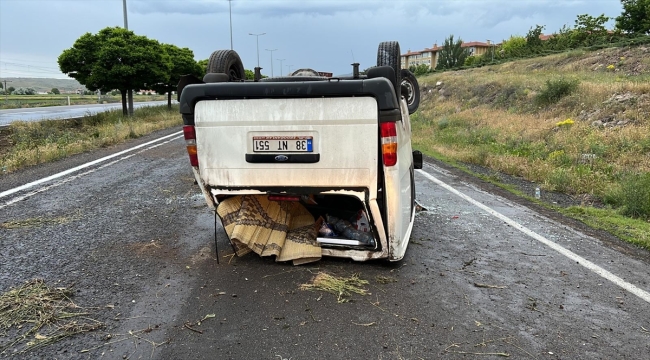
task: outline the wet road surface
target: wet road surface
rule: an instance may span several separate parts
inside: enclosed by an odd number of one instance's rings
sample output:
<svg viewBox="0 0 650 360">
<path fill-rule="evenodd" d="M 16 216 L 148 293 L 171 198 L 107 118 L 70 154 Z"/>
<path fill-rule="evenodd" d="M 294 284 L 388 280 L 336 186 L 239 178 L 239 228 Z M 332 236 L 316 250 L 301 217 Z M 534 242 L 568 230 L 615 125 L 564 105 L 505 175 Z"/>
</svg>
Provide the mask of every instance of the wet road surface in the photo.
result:
<svg viewBox="0 0 650 360">
<path fill-rule="evenodd" d="M 364 263 L 328 258 L 314 264 L 296 267 L 251 255 L 230 259 L 232 251 L 222 230 L 218 230 L 220 265 L 215 260 L 212 216 L 193 180 L 182 138 L 173 136 L 71 174 L 0 198 L 0 224 L 11 221 L 33 225 L 8 229 L 0 226 L 0 288 L 2 292 L 33 278 L 44 278 L 48 284 L 74 284 L 76 304 L 90 308 L 91 317 L 105 323 L 103 330 L 71 337 L 20 358 L 96 359 L 243 359 L 380 359 L 493 358 L 568 359 L 640 359 L 650 353 L 650 303 L 645 297 L 650 289 L 650 264 L 647 253 L 621 243 L 599 240 L 516 201 L 491 194 L 483 183 L 429 161 L 416 176 L 416 195 L 426 210 L 418 213 L 406 257 L 400 263 L 372 262 Z M 0 193 L 63 170 L 180 130 L 173 129 L 118 147 L 0 177 Z M 298 289 L 321 271 L 342 276 L 358 275 L 369 282 L 370 296 L 353 295 L 350 302 L 338 303 L 335 295 Z M 60 221 L 29 222 L 25 220 L 40 218 Z M 377 281 L 386 276 L 395 282 Z"/>
<path fill-rule="evenodd" d="M 81 117 L 87 115 L 112 110 L 121 109 L 121 103 L 112 103 L 108 104 L 98 104 L 82 105 L 60 106 L 29 108 L 13 109 L 6 109 L 0 110 L 0 126 L 4 126 L 9 124 L 14 121 L 38 121 L 46 119 L 64 119 Z M 134 108 L 138 108 L 144 106 L 155 106 L 167 104 L 167 101 L 152 101 L 150 102 L 138 102 L 134 103 Z"/>
</svg>

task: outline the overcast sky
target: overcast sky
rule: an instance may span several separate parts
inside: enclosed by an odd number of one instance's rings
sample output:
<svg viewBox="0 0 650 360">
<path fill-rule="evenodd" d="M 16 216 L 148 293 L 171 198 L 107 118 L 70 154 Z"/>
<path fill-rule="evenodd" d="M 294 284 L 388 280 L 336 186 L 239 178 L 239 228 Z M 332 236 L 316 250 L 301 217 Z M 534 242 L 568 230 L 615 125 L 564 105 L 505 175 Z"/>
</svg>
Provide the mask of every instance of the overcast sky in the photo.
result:
<svg viewBox="0 0 650 360">
<path fill-rule="evenodd" d="M 403 54 L 410 49 L 414 51 L 440 44 L 451 34 L 465 41 L 501 41 L 513 35 L 524 35 L 534 24 L 546 25 L 545 33 L 557 32 L 565 23 L 572 27 L 578 14 L 617 16 L 623 11 L 620 0 L 372 0 L 232 0 L 232 36 L 235 50 L 239 53 L 246 68 L 251 69 L 257 65 L 256 38 L 248 33 L 267 33 L 259 37 L 259 60 L 263 74 L 271 75 L 272 60 L 274 75 L 303 67 L 338 74 L 351 72 L 351 62 L 361 62 L 361 69 L 375 65 L 377 47 L 380 41 L 399 40 Z M 94 33 L 108 26 L 124 26 L 122 0 L 0 0 L 0 77 L 67 77 L 58 71 L 57 59 L 63 50 L 71 47 L 76 39 L 87 32 Z M 229 4 L 228 0 L 127 0 L 129 29 L 140 35 L 193 50 L 197 60 L 207 58 L 214 49 L 230 49 Z M 278 49 L 272 53 L 265 49 Z"/>
</svg>

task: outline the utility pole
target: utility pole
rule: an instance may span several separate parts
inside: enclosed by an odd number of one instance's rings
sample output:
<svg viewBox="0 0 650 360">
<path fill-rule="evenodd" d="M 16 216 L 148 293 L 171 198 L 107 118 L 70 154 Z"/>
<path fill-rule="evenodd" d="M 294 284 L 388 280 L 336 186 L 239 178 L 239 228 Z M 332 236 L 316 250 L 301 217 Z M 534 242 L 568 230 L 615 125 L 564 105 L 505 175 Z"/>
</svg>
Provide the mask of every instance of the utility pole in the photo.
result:
<svg viewBox="0 0 650 360">
<path fill-rule="evenodd" d="M 271 68 L 272 74 L 271 72 L 271 77 L 274 77 L 273 70 L 273 51 L 277 51 L 279 49 L 265 49 L 265 50 L 270 52 L 271 54 Z"/>
<path fill-rule="evenodd" d="M 287 59 L 275 59 L 279 61 L 280 61 L 280 67 L 281 75 L 279 76 L 283 76 L 282 73 L 282 61 Z"/>
<path fill-rule="evenodd" d="M 4 84 L 4 89 L 3 87 L 5 94 L 5 101 L 8 101 L 8 95 L 7 82 L 11 82 L 13 81 L 3 80 Z"/>
<path fill-rule="evenodd" d="M 263 33 L 257 34 L 249 33 L 249 35 L 256 36 L 257 52 L 257 67 L 260 67 L 259 60 L 259 36 L 265 35 L 267 33 Z"/>
<path fill-rule="evenodd" d="M 229 3 L 229 10 L 230 28 L 230 34 L 231 50 L 233 50 L 233 46 L 232 27 L 232 0 L 227 0 Z M 259 65 L 258 66 L 259 68 Z"/>
<path fill-rule="evenodd" d="M 134 112 L 133 106 L 133 93 L 132 89 L 128 89 L 127 91 L 127 95 L 128 111 L 129 116 L 133 116 Z M 123 0 L 123 8 L 124 22 L 124 26 L 125 30 L 128 30 L 127 8 L 126 0 Z"/>
</svg>

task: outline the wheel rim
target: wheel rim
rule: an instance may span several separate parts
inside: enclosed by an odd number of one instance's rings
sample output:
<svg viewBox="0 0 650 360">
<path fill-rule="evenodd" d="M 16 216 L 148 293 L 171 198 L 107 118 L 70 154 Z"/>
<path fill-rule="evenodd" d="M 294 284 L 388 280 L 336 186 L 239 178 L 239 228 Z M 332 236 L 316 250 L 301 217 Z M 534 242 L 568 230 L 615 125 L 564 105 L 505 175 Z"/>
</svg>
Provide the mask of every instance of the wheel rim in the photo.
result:
<svg viewBox="0 0 650 360">
<path fill-rule="evenodd" d="M 408 104 L 409 105 L 413 104 L 414 100 L 414 97 L 413 84 L 409 81 L 405 79 L 405 80 L 402 81 L 401 85 L 404 85 L 407 89 L 406 99 Z"/>
</svg>

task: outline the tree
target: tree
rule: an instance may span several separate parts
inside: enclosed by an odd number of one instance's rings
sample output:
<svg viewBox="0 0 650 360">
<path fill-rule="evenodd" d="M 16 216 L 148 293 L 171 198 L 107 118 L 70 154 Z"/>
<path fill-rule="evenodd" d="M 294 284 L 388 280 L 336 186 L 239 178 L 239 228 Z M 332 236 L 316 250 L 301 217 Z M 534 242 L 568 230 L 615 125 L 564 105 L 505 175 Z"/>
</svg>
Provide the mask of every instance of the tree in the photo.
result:
<svg viewBox="0 0 650 360">
<path fill-rule="evenodd" d="M 421 65 L 413 65 L 409 66 L 409 71 L 415 75 L 415 76 L 419 76 L 424 75 L 430 72 L 430 68 L 428 65 L 424 64 L 419 64 Z"/>
<path fill-rule="evenodd" d="M 204 75 L 207 73 L 208 59 L 202 59 L 204 60 L 199 60 L 197 63 L 202 70 L 202 75 Z M 201 78 L 202 78 L 202 76 L 198 77 Z"/>
<path fill-rule="evenodd" d="M 128 89 L 145 89 L 168 79 L 172 66 L 169 57 L 160 44 L 156 41 L 143 36 L 136 35 L 131 31 L 117 27 L 101 29 L 97 34 L 86 33 L 76 40 L 72 48 L 64 50 L 58 59 L 59 67 L 62 72 L 75 79 L 91 91 L 101 90 L 108 91 L 115 89 L 121 90 L 123 114 L 128 115 L 126 100 L 126 94 Z"/>
<path fill-rule="evenodd" d="M 12 94 L 14 90 L 15 91 L 16 89 L 12 86 L 11 86 L 7 88 L 7 92 L 8 94 Z"/>
<path fill-rule="evenodd" d="M 611 19 L 603 14 L 597 17 L 593 17 L 587 14 L 577 15 L 575 23 L 573 34 L 572 34 L 576 43 L 580 45 L 593 45 L 599 39 L 604 39 L 607 35 L 607 31 L 605 24 Z"/>
<path fill-rule="evenodd" d="M 621 0 L 623 7 L 623 12 L 620 16 L 616 18 L 616 28 L 635 35 L 650 34 L 650 0 Z"/>
<path fill-rule="evenodd" d="M 528 32 L 526 36 L 526 46 L 529 50 L 530 53 L 538 53 L 541 49 L 543 45 L 542 41 L 540 37 L 542 34 L 545 26 L 539 25 L 534 26 L 536 27 L 531 27 Z"/>
<path fill-rule="evenodd" d="M 176 90 L 180 77 L 184 75 L 193 75 L 201 78 L 205 72 L 194 59 L 194 54 L 189 48 L 180 48 L 174 45 L 168 44 L 162 44 L 162 47 L 171 61 L 172 67 L 170 72 L 166 80 L 158 83 L 150 88 L 160 94 L 164 94 L 167 93 L 168 101 L 168 108 L 171 109 L 171 100 L 172 92 Z"/>
<path fill-rule="evenodd" d="M 508 58 L 525 56 L 527 53 L 527 43 L 526 39 L 522 36 L 513 35 L 507 40 L 503 41 L 501 46 L 501 50 L 504 56 Z"/>
<path fill-rule="evenodd" d="M 13 87 L 9 87 L 11 88 L 7 89 L 12 91 L 12 94 L 15 95 L 35 95 L 36 93 L 35 89 L 31 88 L 20 88 L 12 90 L 10 90 L 14 88 Z"/>
<path fill-rule="evenodd" d="M 437 69 L 449 69 L 462 66 L 469 55 L 468 49 L 462 48 L 462 41 L 460 38 L 456 41 L 454 41 L 454 36 L 450 35 L 445 41 L 439 54 L 439 58 L 438 62 Z"/>
<path fill-rule="evenodd" d="M 54 94 L 58 94 L 56 95 L 60 94 L 60 92 L 58 88 L 52 88 L 51 93 Z"/>
</svg>

